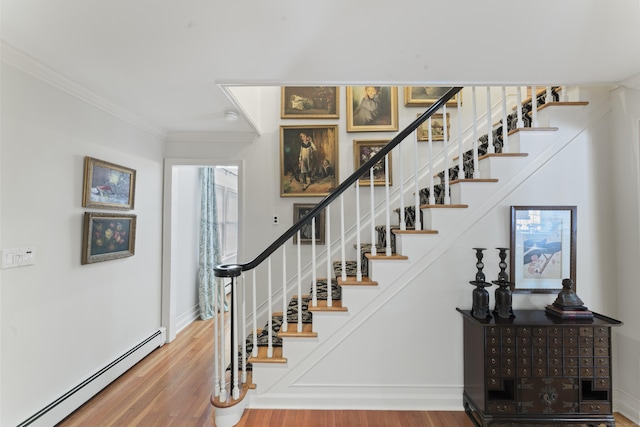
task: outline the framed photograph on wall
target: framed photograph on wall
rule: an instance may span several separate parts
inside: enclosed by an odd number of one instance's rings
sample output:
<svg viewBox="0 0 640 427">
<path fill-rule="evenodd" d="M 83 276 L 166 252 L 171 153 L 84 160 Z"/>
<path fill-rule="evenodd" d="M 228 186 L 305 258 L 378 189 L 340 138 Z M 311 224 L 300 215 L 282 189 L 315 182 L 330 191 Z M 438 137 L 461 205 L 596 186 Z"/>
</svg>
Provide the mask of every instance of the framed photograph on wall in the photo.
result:
<svg viewBox="0 0 640 427">
<path fill-rule="evenodd" d="M 313 221 L 304 225 L 300 231 L 300 242 L 298 242 L 298 233 L 295 234 L 293 238 L 293 244 L 312 244 L 314 236 L 316 245 L 321 245 L 325 243 L 325 210 L 322 210 L 315 220 L 315 237 L 313 234 L 313 226 L 312 228 Z M 293 208 L 293 220 L 295 224 L 297 222 L 310 212 L 316 205 L 312 204 L 304 204 L 294 203 Z"/>
<path fill-rule="evenodd" d="M 511 287 L 514 292 L 527 293 L 558 293 L 562 288 L 562 279 L 571 278 L 576 287 L 576 222 L 577 206 L 511 206 L 511 223 L 510 280 L 515 284 Z"/>
<path fill-rule="evenodd" d="M 339 87 L 335 86 L 289 86 L 281 88 L 281 119 L 339 119 Z"/>
<path fill-rule="evenodd" d="M 302 126 L 280 126 L 280 189 L 281 197 L 318 196 L 325 196 L 339 185 L 338 170 L 338 125 L 304 125 Z"/>
<path fill-rule="evenodd" d="M 136 171 L 132 169 L 90 157 L 85 157 L 85 163 L 83 193 L 83 199 L 82 206 L 92 208 L 101 208 L 130 210 L 134 208 L 134 200 Z"/>
<path fill-rule="evenodd" d="M 445 124 L 443 120 L 443 114 L 437 113 L 431 116 L 431 121 L 432 141 L 444 141 L 444 128 Z M 416 130 L 417 140 L 420 141 L 429 141 L 428 135 L 429 136 L 428 132 L 429 120 L 425 120 Z M 446 112 L 446 123 L 448 139 L 451 140 L 450 125 L 450 114 Z M 418 114 L 417 117 L 418 117 L 422 114 Z"/>
<path fill-rule="evenodd" d="M 384 147 L 390 140 L 354 140 L 354 171 L 358 169 L 368 161 Z M 392 185 L 392 154 L 390 151 L 386 157 L 388 164 L 384 158 L 375 164 L 373 168 L 373 178 L 374 186 L 385 186 L 385 165 L 388 169 L 389 185 Z M 360 185 L 365 186 L 370 185 L 370 171 L 360 178 Z"/>
<path fill-rule="evenodd" d="M 398 131 L 398 112 L 397 87 L 385 86 L 351 86 L 346 88 L 347 128 L 347 132 L 388 131 Z"/>
<path fill-rule="evenodd" d="M 431 87 L 409 86 L 404 88 L 404 105 L 407 107 L 428 107 L 432 105 L 446 93 L 452 87 Z M 457 106 L 458 98 L 462 96 L 462 92 L 458 92 L 455 96 L 450 99 L 446 104 L 448 106 L 455 107 Z M 460 98 L 461 102 L 462 104 L 462 98 Z"/>
<path fill-rule="evenodd" d="M 100 213 L 85 212 L 84 217 L 82 253 L 81 264 L 87 264 L 116 259 L 133 256 L 135 252 L 136 215 L 130 214 Z"/>
</svg>

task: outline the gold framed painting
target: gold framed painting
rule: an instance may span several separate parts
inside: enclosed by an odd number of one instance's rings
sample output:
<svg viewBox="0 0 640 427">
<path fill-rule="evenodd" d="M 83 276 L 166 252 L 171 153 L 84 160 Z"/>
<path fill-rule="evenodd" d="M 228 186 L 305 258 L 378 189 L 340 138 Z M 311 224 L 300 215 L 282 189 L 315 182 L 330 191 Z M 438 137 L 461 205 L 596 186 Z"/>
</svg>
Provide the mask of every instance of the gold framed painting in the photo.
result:
<svg viewBox="0 0 640 427">
<path fill-rule="evenodd" d="M 339 87 L 335 86 L 289 86 L 281 88 L 281 119 L 339 119 Z"/>
<path fill-rule="evenodd" d="M 129 210 L 134 208 L 134 201 L 136 170 L 90 157 L 85 157 L 85 164 L 82 206 L 92 208 L 101 208 Z"/>
<path fill-rule="evenodd" d="M 312 225 L 313 221 L 303 226 L 300 232 L 300 241 L 298 241 L 298 233 L 295 234 L 293 238 L 293 244 L 312 244 L 315 239 L 315 244 L 322 245 L 325 243 L 325 210 L 322 210 L 315 219 L 315 237 L 313 234 L 313 229 Z M 314 204 L 304 204 L 294 203 L 293 208 L 293 220 L 294 224 L 309 213 L 316 205 Z"/>
<path fill-rule="evenodd" d="M 437 113 L 439 114 L 432 114 L 431 121 L 432 141 L 444 141 L 444 129 L 445 123 L 443 123 L 443 114 Z M 429 141 L 428 125 L 429 127 L 429 120 L 425 120 L 416 130 L 417 138 L 418 141 Z M 446 112 L 446 123 L 448 139 L 451 140 L 450 123 L 450 114 Z M 422 114 L 418 114 L 417 117 L 418 117 Z"/>
<path fill-rule="evenodd" d="M 404 105 L 408 107 L 428 107 L 432 105 L 444 95 L 452 87 L 434 87 L 412 86 L 404 87 Z M 445 104 L 449 107 L 457 107 L 458 97 L 462 97 L 462 92 L 459 92 Z M 462 98 L 460 98 L 461 104 L 462 102 Z"/>
<path fill-rule="evenodd" d="M 357 170 L 381 150 L 390 140 L 354 140 L 354 170 Z M 390 151 L 387 156 L 376 163 L 373 167 L 373 180 L 374 186 L 385 186 L 385 166 L 386 158 L 388 161 L 387 168 L 388 166 L 389 185 L 392 185 L 392 154 Z M 370 171 L 362 176 L 359 181 L 361 186 L 365 186 L 370 185 L 371 179 Z"/>
<path fill-rule="evenodd" d="M 398 112 L 397 87 L 389 86 L 350 86 L 346 88 L 347 132 L 390 131 L 398 131 Z"/>
<path fill-rule="evenodd" d="M 338 125 L 307 125 L 297 126 L 282 125 L 280 129 L 280 191 L 281 197 L 315 196 L 326 196 L 339 185 L 338 172 Z"/>
<path fill-rule="evenodd" d="M 133 256 L 135 253 L 135 241 L 137 216 L 133 214 L 126 214 L 104 213 L 84 212 L 83 238 L 81 264 L 87 264 Z"/>
</svg>

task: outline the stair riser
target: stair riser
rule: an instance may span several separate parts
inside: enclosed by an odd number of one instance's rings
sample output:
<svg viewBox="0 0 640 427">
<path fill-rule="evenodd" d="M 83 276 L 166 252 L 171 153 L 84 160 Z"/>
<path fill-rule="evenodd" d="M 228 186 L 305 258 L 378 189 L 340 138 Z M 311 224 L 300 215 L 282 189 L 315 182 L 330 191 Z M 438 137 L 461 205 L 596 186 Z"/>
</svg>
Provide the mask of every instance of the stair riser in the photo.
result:
<svg viewBox="0 0 640 427">
<path fill-rule="evenodd" d="M 398 271 L 404 271 L 409 268 L 415 262 L 409 259 L 407 260 L 385 259 L 377 260 L 369 260 L 369 269 L 371 276 L 376 278 L 375 280 L 379 283 L 391 283 L 398 277 Z"/>
<path fill-rule="evenodd" d="M 476 206 L 486 200 L 487 197 L 497 190 L 497 186 L 501 184 L 498 182 L 462 182 L 451 185 L 451 204 L 466 204 L 470 206 Z"/>
<path fill-rule="evenodd" d="M 531 160 L 531 156 L 525 157 L 491 157 L 483 159 L 479 163 L 480 178 L 495 178 L 499 180 L 499 182 L 505 182 L 510 179 L 527 165 Z"/>
<path fill-rule="evenodd" d="M 425 222 L 422 229 L 438 229 L 441 233 L 443 229 L 448 229 L 458 223 L 465 217 L 467 209 L 462 208 L 458 209 L 438 208 L 430 208 L 426 209 L 423 209 L 423 217 Z"/>
<path fill-rule="evenodd" d="M 381 290 L 380 285 L 374 286 L 360 286 L 357 285 L 353 286 L 343 286 L 343 296 L 345 301 L 349 301 L 349 305 L 347 307 L 350 312 L 358 312 L 379 294 Z"/>
<path fill-rule="evenodd" d="M 439 234 L 428 235 L 420 234 L 401 234 L 396 236 L 396 238 L 398 253 L 407 256 L 411 259 L 424 254 L 424 252 L 429 250 L 439 242 Z"/>
<path fill-rule="evenodd" d="M 585 108 L 585 106 L 555 106 L 551 105 L 538 112 L 538 121 L 540 127 L 561 127 L 567 123 L 575 120 L 580 114 L 579 109 Z"/>
<path fill-rule="evenodd" d="M 517 152 L 528 153 L 530 158 L 535 158 L 547 148 L 550 135 L 554 132 L 548 131 L 525 131 L 523 132 L 519 132 L 511 135 L 509 141 L 510 151 Z"/>
</svg>

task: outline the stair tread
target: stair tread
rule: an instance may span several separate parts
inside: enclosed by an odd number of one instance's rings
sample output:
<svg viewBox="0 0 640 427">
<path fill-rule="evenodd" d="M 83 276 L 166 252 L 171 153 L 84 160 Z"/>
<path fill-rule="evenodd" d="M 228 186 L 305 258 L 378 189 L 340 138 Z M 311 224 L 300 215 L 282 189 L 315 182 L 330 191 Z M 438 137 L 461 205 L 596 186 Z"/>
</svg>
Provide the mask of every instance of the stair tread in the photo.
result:
<svg viewBox="0 0 640 427">
<path fill-rule="evenodd" d="M 342 300 L 332 300 L 332 305 L 328 306 L 328 300 L 318 300 L 316 306 L 309 305 L 309 312 L 343 311 L 347 311 L 347 308 L 342 306 Z"/>
<path fill-rule="evenodd" d="M 523 157 L 527 157 L 529 153 L 525 153 L 516 152 L 512 153 L 487 153 L 478 157 L 478 160 L 482 160 L 486 158 L 496 157 L 497 158 Z M 459 156 L 455 156 L 453 159 L 453 163 L 457 163 L 459 159 Z M 434 175 L 435 178 L 438 175 Z"/>
<path fill-rule="evenodd" d="M 420 206 L 420 209 L 441 208 L 468 208 L 468 205 L 464 204 L 425 204 Z"/>
<path fill-rule="evenodd" d="M 365 253 L 365 255 L 369 260 L 374 259 L 378 260 L 382 259 L 391 260 L 404 260 L 408 259 L 408 257 L 400 254 L 394 253 L 390 255 L 380 254 L 373 255 L 370 253 Z"/>
<path fill-rule="evenodd" d="M 554 102 L 556 101 L 553 102 L 545 103 L 538 108 L 538 111 L 550 106 L 585 106 L 589 104 L 589 102 L 585 101 L 562 101 Z"/>
<path fill-rule="evenodd" d="M 297 329 L 298 325 L 297 323 L 289 322 L 287 325 L 287 330 L 285 331 L 280 330 L 277 337 L 317 337 L 317 332 L 312 331 L 312 323 L 302 323 L 302 331 L 298 332 Z"/>
<path fill-rule="evenodd" d="M 272 347 L 273 353 L 271 358 L 267 357 L 268 351 L 268 346 L 259 346 L 257 350 L 257 357 L 250 356 L 247 362 L 252 363 L 286 363 L 287 359 L 282 356 L 282 347 Z"/>
<path fill-rule="evenodd" d="M 411 229 L 413 230 L 406 230 L 394 229 L 393 228 L 392 233 L 397 234 L 439 234 L 438 230 L 425 229 L 421 230 L 417 230 Z"/>
<path fill-rule="evenodd" d="M 462 179 L 457 179 L 450 181 L 449 185 L 453 185 L 453 184 L 465 182 L 470 183 L 493 183 L 498 182 L 498 179 L 486 178 L 480 178 L 476 179 L 472 178 L 464 178 Z"/>
<path fill-rule="evenodd" d="M 362 281 L 357 281 L 357 276 L 348 276 L 344 282 L 339 276 L 338 279 L 338 284 L 342 286 L 377 286 L 378 282 L 372 280 L 366 276 L 362 276 Z"/>
<path fill-rule="evenodd" d="M 560 128 L 554 127 L 524 127 L 522 128 L 518 128 L 511 130 L 508 134 L 509 136 L 516 133 L 520 132 L 541 131 L 556 131 Z"/>
<path fill-rule="evenodd" d="M 251 389 L 256 389 L 256 385 L 252 381 L 252 372 L 247 370 L 247 378 L 246 382 L 242 383 L 240 394 L 240 398 L 237 400 L 232 399 L 230 391 L 230 387 L 231 383 L 230 378 L 230 371 L 227 371 L 226 374 L 227 394 L 227 398 L 225 402 L 220 401 L 219 396 L 211 396 L 210 401 L 212 405 L 217 408 L 228 408 L 238 404 L 243 400 L 247 393 Z M 242 376 L 242 372 L 240 371 L 238 372 L 239 378 L 243 377 Z"/>
</svg>

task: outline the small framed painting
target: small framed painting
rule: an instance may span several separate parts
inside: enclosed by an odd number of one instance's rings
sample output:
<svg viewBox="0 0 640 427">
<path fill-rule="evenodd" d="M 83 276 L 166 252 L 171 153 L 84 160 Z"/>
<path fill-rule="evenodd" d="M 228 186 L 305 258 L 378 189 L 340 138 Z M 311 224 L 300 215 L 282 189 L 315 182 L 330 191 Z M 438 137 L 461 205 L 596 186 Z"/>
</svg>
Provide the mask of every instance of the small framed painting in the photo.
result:
<svg viewBox="0 0 640 427">
<path fill-rule="evenodd" d="M 432 105 L 444 95 L 452 87 L 432 87 L 410 86 L 408 87 L 404 87 L 404 105 L 407 107 L 428 107 Z M 453 107 L 457 106 L 458 98 L 462 96 L 462 91 L 453 96 L 445 105 Z M 462 98 L 460 98 L 461 104 L 462 102 Z"/>
<path fill-rule="evenodd" d="M 354 140 L 354 170 L 357 170 L 379 152 L 390 140 Z M 388 167 L 388 175 L 389 185 L 392 185 L 392 154 L 390 151 L 385 157 L 376 163 L 373 167 L 373 182 L 374 186 L 385 186 L 385 167 Z M 366 186 L 370 185 L 371 172 L 368 172 L 360 178 L 360 186 Z M 388 163 L 385 162 L 388 158 Z"/>
<path fill-rule="evenodd" d="M 445 124 L 443 118 L 443 114 L 438 113 L 431 116 L 431 123 L 432 141 L 444 141 L 444 128 Z M 416 130 L 417 140 L 420 141 L 429 141 L 429 136 L 428 129 L 429 123 L 429 119 L 428 119 L 420 125 Z M 446 119 L 447 135 L 449 140 L 451 139 L 450 126 L 450 114 L 446 112 Z M 421 113 L 416 116 L 419 117 Z"/>
<path fill-rule="evenodd" d="M 347 106 L 347 132 L 388 131 L 398 131 L 398 112 L 397 87 L 385 86 L 351 86 L 346 88 Z"/>
<path fill-rule="evenodd" d="M 576 206 L 511 206 L 511 236 L 510 267 L 512 287 L 513 292 L 528 293 L 557 293 L 563 288 L 562 280 L 569 277 L 576 285 Z"/>
<path fill-rule="evenodd" d="M 296 86 L 288 87 L 281 87 L 281 119 L 339 119 L 339 87 L 333 86 Z"/>
<path fill-rule="evenodd" d="M 293 244 L 312 244 L 315 238 L 315 244 L 321 245 L 325 243 L 325 210 L 322 210 L 318 215 L 315 220 L 308 223 L 303 226 L 299 234 L 297 232 L 293 238 Z M 293 208 L 293 218 L 294 224 L 309 213 L 316 205 L 312 204 L 302 204 L 294 203 Z M 315 236 L 313 235 L 313 229 L 312 224 L 315 224 Z M 298 235 L 300 235 L 300 239 L 298 242 Z"/>
<path fill-rule="evenodd" d="M 134 198 L 136 171 L 132 169 L 90 157 L 85 157 L 85 163 L 82 207 L 131 210 L 134 206 Z"/>
<path fill-rule="evenodd" d="M 101 213 L 85 212 L 84 217 L 82 255 L 81 264 L 87 264 L 133 256 L 135 252 L 136 215 L 130 214 Z"/>
</svg>

